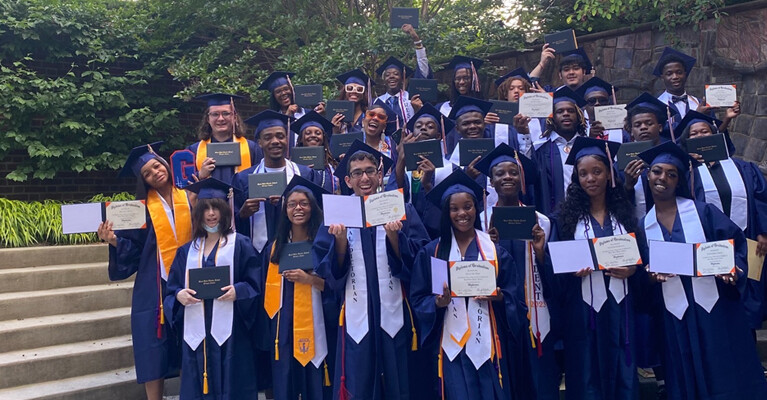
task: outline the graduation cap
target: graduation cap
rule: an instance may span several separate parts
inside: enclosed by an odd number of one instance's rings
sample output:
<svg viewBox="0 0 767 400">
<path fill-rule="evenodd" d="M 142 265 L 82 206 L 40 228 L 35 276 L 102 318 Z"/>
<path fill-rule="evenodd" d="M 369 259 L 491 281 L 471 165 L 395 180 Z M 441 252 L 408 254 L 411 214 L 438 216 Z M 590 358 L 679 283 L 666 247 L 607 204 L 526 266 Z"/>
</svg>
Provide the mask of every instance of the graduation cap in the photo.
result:
<svg viewBox="0 0 767 400">
<path fill-rule="evenodd" d="M 446 68 L 447 69 L 452 69 L 454 73 L 461 69 L 468 69 L 471 71 L 472 81 L 472 90 L 475 92 L 480 92 L 479 79 L 477 74 L 477 70 L 481 67 L 484 62 L 483 60 L 471 57 L 463 56 L 459 55 L 455 55 L 451 60 Z"/>
<path fill-rule="evenodd" d="M 455 125 L 453 121 L 446 117 L 437 109 L 429 103 L 425 103 L 422 107 L 407 123 L 407 129 L 411 132 L 415 132 L 415 125 L 418 120 L 424 117 L 429 118 L 435 121 L 440 129 L 441 132 L 449 132 L 453 129 Z"/>
<path fill-rule="evenodd" d="M 532 81 L 528 73 L 524 69 L 520 67 L 500 77 L 494 81 L 497 88 L 505 81 L 510 78 L 517 77 L 523 79 L 532 85 Z"/>
<path fill-rule="evenodd" d="M 704 122 L 710 125 L 712 129 L 712 133 L 718 133 L 718 126 L 721 126 L 722 121 L 710 116 L 701 113 L 693 110 L 690 110 L 674 129 L 677 138 L 682 136 L 683 132 L 689 127 L 694 124 L 700 122 Z"/>
<path fill-rule="evenodd" d="M 367 87 L 370 77 L 360 69 L 355 69 L 350 71 L 345 72 L 337 76 L 336 79 L 344 85 L 352 83 L 362 85 Z"/>
<path fill-rule="evenodd" d="M 620 147 L 620 143 L 616 142 L 582 136 L 577 136 L 567 158 L 565 164 L 574 166 L 580 158 L 590 155 L 598 155 L 603 157 L 612 163 Z"/>
<path fill-rule="evenodd" d="M 505 162 L 512 162 L 518 165 L 520 173 L 521 185 L 521 192 L 526 195 L 526 185 L 527 177 L 535 177 L 537 174 L 535 163 L 505 143 L 502 143 L 494 149 L 479 161 L 474 167 L 487 176 L 492 178 L 492 169 L 499 164 Z M 532 179 L 529 181 L 533 182 L 537 179 Z"/>
<path fill-rule="evenodd" d="M 220 93 L 212 93 L 208 94 L 199 95 L 193 99 L 198 100 L 207 101 L 207 107 L 232 104 L 235 99 L 239 100 L 245 98 L 242 96 L 232 94 Z"/>
<path fill-rule="evenodd" d="M 678 51 L 670 47 L 666 47 L 661 55 L 661 56 L 653 71 L 653 75 L 660 77 L 663 73 L 663 69 L 668 63 L 675 62 L 680 62 L 684 67 L 688 76 L 696 62 L 696 59 L 688 55 Z"/>
<path fill-rule="evenodd" d="M 287 130 L 290 122 L 292 118 L 284 114 L 271 110 L 266 110 L 250 117 L 244 121 L 245 123 L 256 126 L 255 135 L 255 139 L 257 140 L 261 131 L 270 127 L 281 126 Z"/>
<path fill-rule="evenodd" d="M 311 193 L 315 199 L 321 210 L 322 208 L 322 194 L 329 194 L 326 190 L 303 177 L 298 174 L 295 174 L 284 190 L 283 195 L 285 200 L 297 189 L 302 189 Z"/>
<path fill-rule="evenodd" d="M 184 189 L 196 193 L 198 199 L 219 199 L 226 200 L 228 199 L 231 186 L 228 184 L 215 178 L 207 178 L 191 184 Z"/>
<path fill-rule="evenodd" d="M 630 102 L 626 107 L 629 112 L 636 107 L 640 107 L 648 109 L 655 113 L 658 118 L 658 122 L 662 124 L 667 121 L 669 106 L 647 92 L 645 92 Z"/>
<path fill-rule="evenodd" d="M 289 79 L 295 75 L 295 72 L 279 71 L 274 71 L 265 79 L 257 89 L 258 90 L 267 90 L 271 92 L 275 90 L 278 87 L 285 85 L 292 85 Z"/>
<path fill-rule="evenodd" d="M 455 120 L 462 115 L 469 112 L 480 112 L 484 116 L 492 108 L 492 103 L 471 97 L 467 96 L 459 96 L 454 104 L 448 117 L 453 120 Z"/>
<path fill-rule="evenodd" d="M 376 73 L 381 77 L 385 71 L 392 68 L 399 70 L 403 77 L 411 77 L 414 75 L 415 71 L 411 68 L 407 66 L 400 60 L 391 56 L 386 60 L 376 69 Z"/>
<path fill-rule="evenodd" d="M 325 117 L 313 110 L 312 110 L 291 124 L 291 130 L 300 136 L 301 132 L 308 127 L 316 127 L 321 129 L 324 131 L 325 135 L 329 137 L 332 133 L 333 126 L 331 122 L 326 119 Z"/>
<path fill-rule="evenodd" d="M 560 102 L 565 101 L 571 102 L 581 109 L 583 107 L 587 104 L 583 97 L 568 87 L 564 86 L 554 92 L 553 99 L 553 104 L 555 105 Z"/>
<path fill-rule="evenodd" d="M 589 58 L 586 53 L 581 47 L 577 49 L 562 53 L 562 58 L 559 63 L 559 68 L 561 72 L 562 67 L 569 64 L 578 64 L 585 70 L 585 74 L 590 74 L 593 68 L 593 66 Z"/>
<path fill-rule="evenodd" d="M 679 173 L 679 184 L 676 190 L 676 195 L 688 198 L 693 198 L 693 191 L 688 183 L 693 173 L 692 169 L 700 164 L 677 145 L 672 142 L 664 142 L 639 154 L 637 156 L 651 166 L 662 163 L 674 165 L 677 169 Z"/>
<path fill-rule="evenodd" d="M 468 193 L 474 198 L 478 214 L 484 210 L 484 188 L 471 178 L 461 169 L 455 169 L 451 174 L 434 187 L 425 197 L 439 208 L 441 208 L 447 198 L 452 195 L 458 193 Z"/>
<path fill-rule="evenodd" d="M 400 128 L 400 116 L 390 107 L 383 101 L 379 98 L 372 104 L 379 106 L 383 109 L 387 116 L 387 120 L 386 125 L 384 132 L 385 135 L 390 135 L 398 129 Z"/>
<path fill-rule="evenodd" d="M 348 175 L 349 161 L 356 153 L 367 153 L 372 155 L 376 161 L 377 167 L 383 167 L 381 172 L 385 175 L 388 170 L 394 165 L 393 160 L 366 144 L 358 140 L 355 140 L 347 151 L 344 157 L 335 169 L 334 175 L 343 180 Z"/>
<path fill-rule="evenodd" d="M 608 97 L 614 94 L 617 89 L 611 84 L 597 77 L 593 77 L 587 81 L 576 90 L 576 93 L 585 99 L 586 95 L 596 91 L 603 91 L 607 93 Z"/>
<path fill-rule="evenodd" d="M 129 154 L 122 169 L 118 175 L 118 177 L 123 178 L 133 176 L 141 179 L 141 168 L 148 162 L 153 159 L 156 159 L 167 166 L 169 164 L 161 157 L 153 150 L 157 148 L 165 142 L 159 141 L 152 143 L 139 146 L 132 149 Z"/>
</svg>

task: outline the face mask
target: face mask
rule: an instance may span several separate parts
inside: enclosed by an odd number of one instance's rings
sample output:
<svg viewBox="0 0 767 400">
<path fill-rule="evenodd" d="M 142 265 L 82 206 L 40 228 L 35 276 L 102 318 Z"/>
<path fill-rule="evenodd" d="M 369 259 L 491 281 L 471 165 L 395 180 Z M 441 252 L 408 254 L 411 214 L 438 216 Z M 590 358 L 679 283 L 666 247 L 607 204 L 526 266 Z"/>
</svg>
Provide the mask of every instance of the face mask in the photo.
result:
<svg viewBox="0 0 767 400">
<path fill-rule="evenodd" d="M 219 225 L 217 224 L 216 226 L 212 227 L 205 225 L 203 226 L 206 232 L 207 231 L 209 233 L 217 233 L 219 230 Z"/>
</svg>

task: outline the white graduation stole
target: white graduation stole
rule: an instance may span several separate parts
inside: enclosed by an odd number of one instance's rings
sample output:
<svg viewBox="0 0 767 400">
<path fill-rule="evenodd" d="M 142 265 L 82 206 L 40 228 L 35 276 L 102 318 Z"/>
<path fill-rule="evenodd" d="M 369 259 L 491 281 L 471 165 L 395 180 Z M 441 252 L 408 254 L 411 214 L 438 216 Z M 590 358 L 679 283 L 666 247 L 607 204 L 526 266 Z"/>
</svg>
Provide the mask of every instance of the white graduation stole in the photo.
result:
<svg viewBox="0 0 767 400">
<path fill-rule="evenodd" d="M 328 354 L 328 349 L 324 318 L 322 306 L 322 300 L 320 291 L 316 287 L 312 286 L 311 290 L 314 338 L 315 354 L 311 361 L 316 368 L 320 368 L 321 364 L 325 359 Z"/>
<path fill-rule="evenodd" d="M 581 287 L 583 301 L 590 305 L 598 313 L 608 298 L 605 288 L 605 277 L 603 271 L 595 270 L 587 277 L 582 277 Z M 609 284 L 609 290 L 619 305 L 628 293 L 628 286 L 625 279 L 610 277 Z M 585 223 L 585 219 L 580 219 L 576 227 L 574 234 L 574 239 L 591 239 L 589 232 L 590 228 Z M 612 225 L 613 233 L 624 234 L 626 229 L 611 215 L 610 222 Z"/>
<path fill-rule="evenodd" d="M 525 252 L 525 256 L 526 266 L 532 266 L 532 270 L 529 268 L 525 268 L 525 273 L 526 303 L 528 307 L 530 317 L 529 319 L 532 331 L 536 335 L 540 332 L 540 342 L 543 342 L 545 338 L 550 331 L 550 315 L 547 304 L 542 292 L 542 286 L 540 274 L 540 269 L 534 254 L 530 250 L 531 248 L 526 241 Z M 545 237 L 545 241 L 548 242 L 550 236 L 551 224 L 549 219 L 543 214 L 536 212 L 538 224 L 544 231 Z"/>
<path fill-rule="evenodd" d="M 748 223 L 748 197 L 745 185 L 734 161 L 728 159 L 719 161 L 731 190 L 731 205 L 729 218 L 742 230 L 746 230 Z M 701 182 L 704 188 L 706 202 L 715 206 L 721 211 L 724 211 L 720 195 L 708 168 L 705 164 L 698 167 L 700 175 Z"/>
<path fill-rule="evenodd" d="M 268 241 L 268 235 L 266 218 L 265 213 L 265 207 L 261 205 L 258 211 L 250 217 L 251 238 L 253 247 L 259 252 L 263 251 L 264 247 Z M 286 165 L 285 171 L 286 175 L 286 182 L 290 183 L 294 175 L 301 175 L 297 165 L 291 161 L 286 159 L 285 161 Z M 263 160 L 262 159 L 258 166 L 254 169 L 253 174 L 262 173 L 266 172 L 266 168 Z"/>
<path fill-rule="evenodd" d="M 204 339 L 206 335 L 205 329 L 204 302 L 184 306 L 184 341 L 195 351 L 199 345 Z M 213 305 L 211 327 L 211 335 L 220 347 L 232 335 L 234 301 L 220 301 L 214 298 Z M 234 274 L 234 255 L 236 236 L 234 232 L 225 237 L 220 239 L 215 257 L 215 266 L 221 266 L 228 265 L 230 282 L 233 286 Z M 197 238 L 191 244 L 187 255 L 185 287 L 189 288 L 189 270 L 198 268 L 202 268 L 204 238 Z"/>
<path fill-rule="evenodd" d="M 489 305 L 487 300 L 477 300 L 473 298 L 452 298 L 444 317 L 441 345 L 450 361 L 454 360 L 463 348 L 477 370 L 492 356 L 492 338 L 491 319 Z M 477 243 L 482 260 L 489 261 L 497 260 L 494 243 L 490 239 L 489 235 L 479 230 L 475 230 Z M 451 250 L 449 258 L 450 261 L 461 261 L 461 253 L 453 233 L 452 236 Z M 490 248 L 493 252 L 487 252 Z"/>
<path fill-rule="evenodd" d="M 646 202 L 644 189 L 643 184 L 642 175 L 640 174 L 634 187 L 635 211 L 635 215 L 638 221 L 646 215 Z"/>
<path fill-rule="evenodd" d="M 683 229 L 686 243 L 699 243 L 706 242 L 706 237 L 693 200 L 676 197 L 677 209 Z M 675 276 L 662 283 L 662 288 L 665 306 L 677 319 L 681 320 L 689 304 L 680 277 Z M 691 277 L 695 301 L 709 313 L 719 298 L 714 276 L 705 277 Z M 645 229 L 648 245 L 650 240 L 665 241 L 660 226 L 657 220 L 656 210 L 654 206 L 648 213 L 645 219 Z"/>
<path fill-rule="evenodd" d="M 350 251 L 350 269 L 345 288 L 345 302 L 346 330 L 350 337 L 358 344 L 369 331 L 368 318 L 368 300 L 366 268 L 360 234 L 360 229 L 348 229 L 347 233 Z M 386 246 L 386 234 L 383 226 L 377 226 L 376 231 L 376 266 L 380 299 L 381 327 L 392 339 L 404 325 L 404 316 L 402 307 L 403 301 L 402 287 L 399 279 L 392 276 L 388 261 Z"/>
</svg>

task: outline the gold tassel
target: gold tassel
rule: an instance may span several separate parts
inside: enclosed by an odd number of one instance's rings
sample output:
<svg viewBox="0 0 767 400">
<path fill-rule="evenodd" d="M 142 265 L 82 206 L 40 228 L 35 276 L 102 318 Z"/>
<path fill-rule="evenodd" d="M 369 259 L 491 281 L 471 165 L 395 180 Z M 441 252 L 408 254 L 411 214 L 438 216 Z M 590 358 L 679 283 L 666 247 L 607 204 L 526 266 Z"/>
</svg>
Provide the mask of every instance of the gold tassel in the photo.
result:
<svg viewBox="0 0 767 400">
<path fill-rule="evenodd" d="M 343 327 L 344 325 L 344 316 L 345 304 L 343 304 L 339 315 L 339 327 Z"/>
<path fill-rule="evenodd" d="M 413 314 L 408 300 L 405 297 L 405 303 L 408 309 L 409 314 L 411 323 L 412 341 L 411 347 L 411 351 L 417 351 L 418 349 L 418 342 L 416 330 L 414 323 Z"/>
<path fill-rule="evenodd" d="M 327 361 L 325 361 L 324 364 L 324 386 L 326 387 L 330 387 L 331 385 L 330 379 L 329 376 Z"/>
<path fill-rule="evenodd" d="M 278 311 L 277 316 L 277 327 L 274 344 L 275 342 L 275 361 L 279 361 L 279 333 L 280 321 L 281 311 Z"/>
<path fill-rule="evenodd" d="M 529 330 L 531 342 L 532 348 L 536 348 L 536 343 L 534 334 L 532 330 L 532 326 L 529 326 Z"/>
<path fill-rule="evenodd" d="M 418 346 L 417 344 L 418 342 L 417 337 L 416 330 L 414 327 L 410 330 L 412 330 L 412 338 L 411 351 L 416 351 L 418 350 Z"/>
<path fill-rule="evenodd" d="M 207 364 L 207 356 L 206 341 L 204 338 L 203 342 L 204 350 L 204 362 L 203 383 L 203 394 L 208 394 L 209 392 L 208 383 Z"/>
<path fill-rule="evenodd" d="M 162 303 L 160 303 L 160 324 L 163 325 L 164 325 L 165 321 L 164 314 L 164 308 Z"/>
<path fill-rule="evenodd" d="M 207 376 L 207 372 L 204 372 L 203 377 L 203 394 L 208 394 L 209 392 L 208 381 Z"/>
</svg>

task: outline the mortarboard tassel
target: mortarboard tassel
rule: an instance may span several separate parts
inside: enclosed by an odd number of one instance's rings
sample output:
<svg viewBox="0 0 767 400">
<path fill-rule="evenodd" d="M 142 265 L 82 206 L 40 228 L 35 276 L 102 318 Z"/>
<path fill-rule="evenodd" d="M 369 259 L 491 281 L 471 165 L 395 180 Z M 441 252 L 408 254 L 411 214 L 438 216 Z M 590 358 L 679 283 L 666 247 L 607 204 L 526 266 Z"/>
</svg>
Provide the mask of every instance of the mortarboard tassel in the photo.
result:
<svg viewBox="0 0 767 400">
<path fill-rule="evenodd" d="M 442 138 L 442 142 L 444 153 L 443 157 L 447 155 L 447 151 L 445 133 L 444 115 L 440 113 L 441 131 Z"/>
<path fill-rule="evenodd" d="M 605 141 L 605 148 L 608 158 L 608 167 L 610 170 L 611 183 L 611 187 L 614 188 L 616 187 L 614 170 L 612 164 L 612 157 L 608 143 L 608 141 Z"/>
<path fill-rule="evenodd" d="M 341 400 L 347 400 L 351 397 L 346 387 L 345 366 L 345 342 L 346 332 L 345 328 L 341 334 L 341 351 L 342 355 L 341 360 L 341 374 L 338 399 Z M 339 326 L 344 328 L 345 307 L 345 303 L 342 307 L 339 317 Z"/>
<path fill-rule="evenodd" d="M 525 172 L 521 161 L 518 154 L 517 150 L 515 148 L 514 153 L 514 155 L 517 162 L 518 167 L 520 174 L 521 191 L 523 195 L 526 195 L 526 189 Z"/>
<path fill-rule="evenodd" d="M 470 62 L 471 67 L 472 79 L 472 89 L 475 93 L 479 93 L 481 90 L 477 72 L 475 67 L 473 63 L 473 61 Z"/>
<path fill-rule="evenodd" d="M 208 380 L 207 367 L 207 354 L 206 343 L 206 339 L 203 339 L 204 357 L 204 362 L 203 383 L 203 394 L 208 394 L 209 392 Z"/>
<path fill-rule="evenodd" d="M 672 117 L 670 111 L 670 106 L 667 106 L 667 121 L 670 132 L 670 135 L 673 143 L 676 143 L 675 135 L 673 130 L 672 123 Z"/>
<path fill-rule="evenodd" d="M 612 94 L 613 100 L 613 105 L 616 105 L 617 103 L 617 99 L 615 91 L 615 87 L 611 85 Z"/>
<path fill-rule="evenodd" d="M 368 77 L 366 90 L 367 96 L 368 107 L 372 106 L 373 102 L 372 89 L 371 81 L 369 77 Z"/>
<path fill-rule="evenodd" d="M 484 222 L 486 227 L 488 226 L 487 215 L 487 194 L 485 190 L 483 188 L 483 206 Z"/>
<path fill-rule="evenodd" d="M 404 287 L 403 290 L 403 297 L 407 306 L 410 318 L 411 323 L 412 341 L 411 347 L 411 351 L 418 351 L 418 342 L 416 330 L 414 323 L 413 313 L 408 300 L 404 292 Z"/>
<path fill-rule="evenodd" d="M 233 120 L 233 133 L 232 131 L 233 136 L 236 136 L 237 120 L 237 113 L 234 102 L 233 97 L 230 97 L 230 103 L 234 119 Z"/>
<path fill-rule="evenodd" d="M 280 321 L 281 311 L 278 311 L 277 316 L 277 327 L 274 344 L 275 346 L 275 361 L 279 361 L 279 333 Z"/>
<path fill-rule="evenodd" d="M 324 386 L 326 387 L 330 387 L 331 385 L 331 383 L 329 377 L 328 367 L 327 360 L 325 360 L 324 363 Z"/>
<path fill-rule="evenodd" d="M 286 78 L 289 86 L 291 90 L 291 104 L 294 104 L 295 102 L 295 94 L 294 87 L 290 78 L 290 74 L 286 74 Z"/>
</svg>

